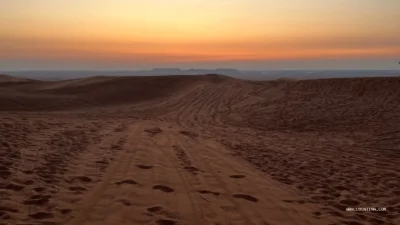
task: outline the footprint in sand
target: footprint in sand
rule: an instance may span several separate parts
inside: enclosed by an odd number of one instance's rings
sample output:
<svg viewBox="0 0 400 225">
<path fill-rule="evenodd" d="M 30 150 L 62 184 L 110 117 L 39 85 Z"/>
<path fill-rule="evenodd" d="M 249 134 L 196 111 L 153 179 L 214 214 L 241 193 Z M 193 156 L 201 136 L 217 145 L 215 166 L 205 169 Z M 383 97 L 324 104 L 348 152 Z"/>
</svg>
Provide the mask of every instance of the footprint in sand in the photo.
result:
<svg viewBox="0 0 400 225">
<path fill-rule="evenodd" d="M 256 198 L 250 195 L 244 194 L 234 194 L 233 197 L 236 198 L 244 199 L 248 201 L 254 202 L 258 202 L 259 200 Z"/>
<path fill-rule="evenodd" d="M 193 139 L 199 136 L 198 134 L 188 131 L 180 131 L 179 133 L 187 136 Z"/>
<path fill-rule="evenodd" d="M 153 189 L 158 190 L 169 193 L 172 192 L 174 192 L 174 189 L 167 186 L 161 185 L 155 185 L 154 184 Z"/>
<path fill-rule="evenodd" d="M 2 215 L 2 214 L 6 215 L 7 212 L 12 213 L 17 213 L 18 211 L 17 209 L 9 208 L 11 207 L 0 206 L 0 215 Z"/>
<path fill-rule="evenodd" d="M 219 192 L 215 192 L 206 190 L 199 190 L 198 192 L 202 194 L 211 194 L 217 196 L 221 195 L 220 194 Z"/>
<path fill-rule="evenodd" d="M 44 212 L 36 212 L 38 213 L 31 214 L 28 216 L 33 218 L 36 219 L 44 219 L 53 218 L 53 214 L 52 213 Z"/>
<path fill-rule="evenodd" d="M 65 209 L 60 209 L 60 211 L 63 215 L 68 214 L 72 212 L 72 209 L 67 208 Z"/>
<path fill-rule="evenodd" d="M 26 180 L 28 181 L 24 181 L 23 184 L 26 185 L 30 185 L 34 184 L 34 181 L 32 180 Z"/>
<path fill-rule="evenodd" d="M 100 164 L 108 164 L 110 163 L 104 160 L 97 160 L 99 161 L 95 161 L 95 163 Z"/>
<path fill-rule="evenodd" d="M 116 202 L 119 202 L 124 205 L 126 206 L 130 206 L 131 204 L 131 202 L 125 199 L 121 199 Z"/>
<path fill-rule="evenodd" d="M 87 189 L 83 187 L 80 187 L 77 186 L 73 187 L 69 187 L 69 190 L 74 191 L 86 191 Z"/>
<path fill-rule="evenodd" d="M 20 191 L 25 188 L 24 187 L 24 186 L 13 183 L 9 183 L 9 184 L 5 186 L 5 189 L 16 191 Z"/>
<path fill-rule="evenodd" d="M 28 175 L 36 173 L 35 172 L 31 170 L 26 170 L 24 171 L 22 172 Z"/>
<path fill-rule="evenodd" d="M 149 134 L 149 136 L 155 136 L 155 135 L 160 133 L 163 131 L 159 128 L 157 127 L 155 128 L 147 129 L 143 130 Z"/>
<path fill-rule="evenodd" d="M 321 216 L 323 214 L 321 212 L 317 211 L 312 213 L 317 216 Z"/>
<path fill-rule="evenodd" d="M 153 167 L 154 166 L 144 165 L 137 165 L 135 166 L 141 169 L 152 169 Z"/>
<path fill-rule="evenodd" d="M 305 204 L 305 201 L 303 200 L 283 200 L 284 202 L 291 203 Z"/>
<path fill-rule="evenodd" d="M 160 219 L 156 221 L 156 224 L 159 225 L 176 225 L 177 223 L 176 221 L 167 219 Z"/>
<path fill-rule="evenodd" d="M 183 168 L 185 169 L 185 170 L 196 175 L 200 170 L 198 168 L 191 166 L 187 166 Z"/>
<path fill-rule="evenodd" d="M 247 177 L 244 175 L 231 175 L 230 177 L 235 179 L 239 179 Z"/>
<path fill-rule="evenodd" d="M 42 187 L 36 187 L 32 189 L 37 192 L 42 192 L 46 190 L 46 188 Z"/>
<path fill-rule="evenodd" d="M 35 205 L 39 206 L 47 204 L 52 197 L 51 195 L 32 195 L 30 198 L 24 201 L 23 200 L 23 204 L 28 205 Z"/>
<path fill-rule="evenodd" d="M 83 182 L 87 182 L 85 183 L 90 182 L 92 181 L 92 179 L 86 176 L 77 176 L 73 178 L 73 180 L 77 180 Z"/>
<path fill-rule="evenodd" d="M 158 206 L 155 206 L 147 208 L 147 211 L 154 214 L 159 214 L 163 211 L 163 207 Z"/>
<path fill-rule="evenodd" d="M 127 179 L 125 180 L 114 183 L 118 185 L 127 184 L 133 184 L 131 185 L 139 184 L 135 181 L 130 179 Z"/>
</svg>

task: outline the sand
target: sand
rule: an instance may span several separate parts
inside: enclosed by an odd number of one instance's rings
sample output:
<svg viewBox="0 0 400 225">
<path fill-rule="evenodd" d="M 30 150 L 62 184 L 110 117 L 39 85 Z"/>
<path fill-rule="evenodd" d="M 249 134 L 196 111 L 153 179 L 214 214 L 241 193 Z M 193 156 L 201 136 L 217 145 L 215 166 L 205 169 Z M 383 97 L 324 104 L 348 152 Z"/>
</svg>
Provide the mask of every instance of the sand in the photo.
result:
<svg viewBox="0 0 400 225">
<path fill-rule="evenodd" d="M 400 224 L 400 78 L 369 78 L 302 80 L 282 80 L 263 82 L 246 81 L 218 75 L 198 76 L 128 77 L 96 77 L 66 81 L 50 82 L 23 80 L 3 76 L 0 85 L 0 224 L 66 224 L 70 225 L 91 224 L 192 224 L 196 225 L 213 224 L 279 225 L 284 224 Z M 346 207 L 387 207 L 387 212 L 346 212 Z"/>
</svg>

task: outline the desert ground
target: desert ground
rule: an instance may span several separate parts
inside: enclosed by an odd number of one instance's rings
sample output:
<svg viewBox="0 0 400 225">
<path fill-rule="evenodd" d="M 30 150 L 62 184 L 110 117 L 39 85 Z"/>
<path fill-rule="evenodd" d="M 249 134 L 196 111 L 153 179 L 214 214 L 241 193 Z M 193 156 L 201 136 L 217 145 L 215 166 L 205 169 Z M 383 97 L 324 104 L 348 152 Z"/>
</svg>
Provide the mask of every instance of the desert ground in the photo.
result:
<svg viewBox="0 0 400 225">
<path fill-rule="evenodd" d="M 21 79 L 4 75 L 0 77 L 0 224 L 93 225 L 127 224 L 185 225 L 239 225 L 324 224 L 329 225 L 400 224 L 400 77 L 300 80 L 248 81 L 220 75 L 143 77 L 96 77 L 54 82 Z M 346 207 L 386 207 L 386 212 L 346 212 Z"/>
</svg>

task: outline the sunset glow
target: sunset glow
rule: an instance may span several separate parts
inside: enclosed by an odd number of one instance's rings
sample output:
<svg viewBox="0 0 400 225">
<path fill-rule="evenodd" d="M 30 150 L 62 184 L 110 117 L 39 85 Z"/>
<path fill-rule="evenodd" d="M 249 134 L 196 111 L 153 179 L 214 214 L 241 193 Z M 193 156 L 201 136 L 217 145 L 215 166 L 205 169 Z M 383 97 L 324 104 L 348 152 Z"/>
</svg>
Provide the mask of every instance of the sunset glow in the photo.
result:
<svg viewBox="0 0 400 225">
<path fill-rule="evenodd" d="M 12 1 L 0 0 L 0 66 L 12 69 L 25 68 L 22 62 L 37 60 L 65 62 L 85 61 L 92 62 L 127 64 L 132 68 L 170 63 L 173 67 L 189 62 L 218 62 L 319 59 L 370 59 L 394 61 L 400 54 L 400 25 L 400 0 L 330 1 L 308 0 L 284 0 L 277 3 L 260 0 L 221 0 L 217 1 L 193 0 L 156 0 L 138 1 L 120 0 L 116 1 L 92 0 L 79 1 L 41 0 L 16 0 Z"/>
</svg>

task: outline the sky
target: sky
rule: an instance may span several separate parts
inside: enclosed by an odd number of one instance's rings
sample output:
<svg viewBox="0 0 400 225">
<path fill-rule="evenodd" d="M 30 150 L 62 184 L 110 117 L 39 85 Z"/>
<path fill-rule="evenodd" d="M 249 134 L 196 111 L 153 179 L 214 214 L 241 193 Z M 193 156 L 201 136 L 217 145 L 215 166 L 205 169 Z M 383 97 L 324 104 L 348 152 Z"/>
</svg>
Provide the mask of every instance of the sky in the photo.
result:
<svg viewBox="0 0 400 225">
<path fill-rule="evenodd" d="M 124 0 L 0 0 L 0 70 L 41 70 L 122 69 L 145 69 L 157 67 L 204 68 L 232 68 L 249 70 L 288 69 L 400 69 L 400 0 L 394 0 L 282 0 L 278 1 L 256 0 L 148 0 L 144 1 Z"/>
</svg>

